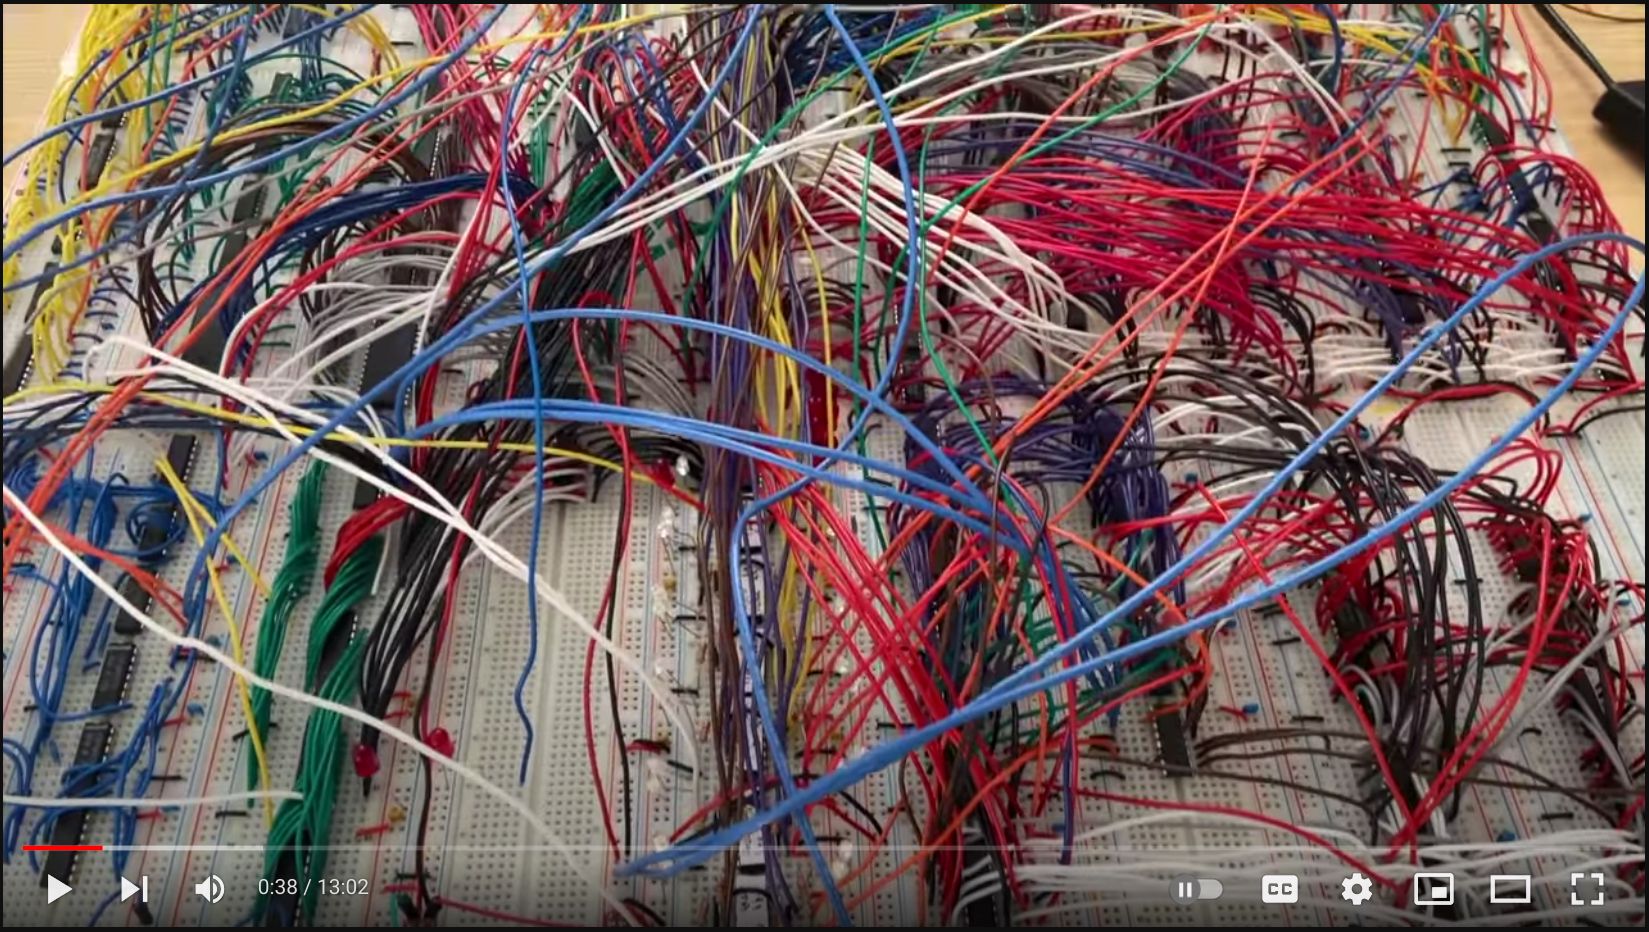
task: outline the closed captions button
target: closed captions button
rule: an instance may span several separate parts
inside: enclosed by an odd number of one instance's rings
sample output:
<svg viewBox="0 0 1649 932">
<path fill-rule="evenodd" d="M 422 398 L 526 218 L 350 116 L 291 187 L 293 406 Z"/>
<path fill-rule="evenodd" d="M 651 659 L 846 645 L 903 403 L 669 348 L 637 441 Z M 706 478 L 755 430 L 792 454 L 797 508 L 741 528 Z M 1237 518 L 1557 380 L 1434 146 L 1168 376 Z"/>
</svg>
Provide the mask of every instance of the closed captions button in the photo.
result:
<svg viewBox="0 0 1649 932">
<path fill-rule="evenodd" d="M 1293 904 L 1299 901 L 1299 879 L 1297 875 L 1264 875 L 1261 882 L 1261 899 L 1264 904 Z"/>
</svg>

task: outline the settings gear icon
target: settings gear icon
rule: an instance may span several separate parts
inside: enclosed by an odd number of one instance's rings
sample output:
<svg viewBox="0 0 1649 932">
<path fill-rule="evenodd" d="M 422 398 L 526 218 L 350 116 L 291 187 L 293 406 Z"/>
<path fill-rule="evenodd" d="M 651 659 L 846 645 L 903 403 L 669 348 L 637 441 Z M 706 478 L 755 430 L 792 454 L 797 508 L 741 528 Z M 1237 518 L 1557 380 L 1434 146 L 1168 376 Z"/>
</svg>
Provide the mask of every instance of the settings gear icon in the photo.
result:
<svg viewBox="0 0 1649 932">
<path fill-rule="evenodd" d="M 1359 872 L 1342 880 L 1342 898 L 1355 906 L 1360 906 L 1373 898 L 1372 881 Z"/>
</svg>

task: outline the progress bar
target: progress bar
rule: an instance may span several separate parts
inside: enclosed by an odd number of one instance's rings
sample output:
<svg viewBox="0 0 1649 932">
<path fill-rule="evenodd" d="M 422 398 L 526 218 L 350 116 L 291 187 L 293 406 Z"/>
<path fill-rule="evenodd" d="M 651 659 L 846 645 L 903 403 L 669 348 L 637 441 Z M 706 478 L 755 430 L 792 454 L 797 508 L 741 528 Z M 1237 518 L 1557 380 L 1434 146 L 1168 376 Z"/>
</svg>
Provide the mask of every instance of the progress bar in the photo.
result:
<svg viewBox="0 0 1649 932">
<path fill-rule="evenodd" d="M 93 844 L 71 845 L 27 844 L 19 847 L 28 852 L 233 852 L 266 853 L 268 849 L 265 844 Z M 443 844 L 428 846 L 426 850 L 455 851 L 485 853 L 552 853 L 570 851 L 610 851 L 609 846 L 602 844 L 571 844 L 559 846 L 539 845 L 485 845 Z M 886 845 L 882 850 L 915 852 L 925 850 L 996 851 L 995 847 L 975 845 L 950 846 Z M 312 850 L 378 852 L 382 847 L 374 844 L 348 844 L 343 845 L 313 846 Z M 791 849 L 777 845 L 773 850 L 783 854 Z M 683 849 L 693 849 L 692 843 L 683 843 Z M 1174 849 L 1140 849 L 1160 852 Z M 1184 850 L 1205 850 L 1190 848 Z"/>
</svg>

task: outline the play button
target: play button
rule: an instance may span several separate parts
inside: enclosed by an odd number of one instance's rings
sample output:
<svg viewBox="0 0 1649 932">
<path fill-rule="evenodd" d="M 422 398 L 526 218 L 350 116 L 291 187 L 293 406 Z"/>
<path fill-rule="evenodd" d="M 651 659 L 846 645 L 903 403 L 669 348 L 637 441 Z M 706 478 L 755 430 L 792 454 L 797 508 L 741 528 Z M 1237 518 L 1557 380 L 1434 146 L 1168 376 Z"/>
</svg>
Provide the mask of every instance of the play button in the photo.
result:
<svg viewBox="0 0 1649 932">
<path fill-rule="evenodd" d="M 134 895 L 140 892 L 141 887 L 122 876 L 120 879 L 120 901 L 124 902 L 129 899 Z"/>
<path fill-rule="evenodd" d="M 70 885 L 53 876 L 47 875 L 47 904 L 53 903 L 73 889 Z"/>
</svg>

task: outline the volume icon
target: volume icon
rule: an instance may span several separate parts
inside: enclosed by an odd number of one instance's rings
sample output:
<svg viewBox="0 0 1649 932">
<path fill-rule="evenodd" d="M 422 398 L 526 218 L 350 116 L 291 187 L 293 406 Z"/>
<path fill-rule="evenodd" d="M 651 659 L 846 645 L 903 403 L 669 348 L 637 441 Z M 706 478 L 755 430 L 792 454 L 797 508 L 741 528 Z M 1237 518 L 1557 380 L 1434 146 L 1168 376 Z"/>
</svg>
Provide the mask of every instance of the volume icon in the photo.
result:
<svg viewBox="0 0 1649 932">
<path fill-rule="evenodd" d="M 217 875 L 213 874 L 194 885 L 194 892 L 211 903 L 215 904 L 221 901 L 224 895 L 224 885 L 222 879 Z"/>
</svg>

